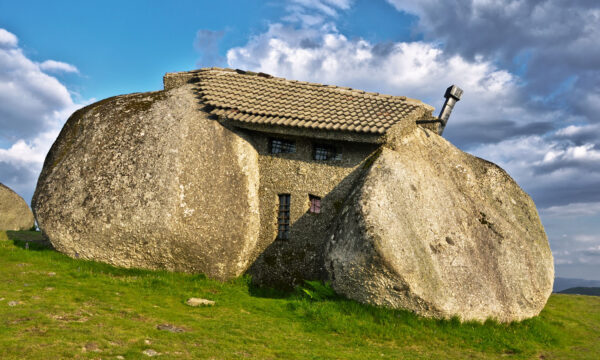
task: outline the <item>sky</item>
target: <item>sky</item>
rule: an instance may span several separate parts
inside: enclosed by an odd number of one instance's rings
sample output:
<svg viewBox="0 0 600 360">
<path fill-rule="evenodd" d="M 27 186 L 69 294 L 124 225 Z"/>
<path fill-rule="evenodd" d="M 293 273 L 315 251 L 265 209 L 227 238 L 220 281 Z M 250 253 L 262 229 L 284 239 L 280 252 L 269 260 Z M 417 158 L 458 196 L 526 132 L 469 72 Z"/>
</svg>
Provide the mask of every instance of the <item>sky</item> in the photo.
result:
<svg viewBox="0 0 600 360">
<path fill-rule="evenodd" d="M 141 1 L 0 1 L 0 182 L 10 187 L 30 202 L 46 153 L 70 114 L 76 109 L 110 96 L 126 93 L 161 90 L 163 73 L 215 66 L 260 71 L 285 78 L 350 87 L 387 94 L 417 98 L 440 109 L 446 87 L 454 83 L 465 90 L 451 117 L 443 135 L 460 149 L 494 162 L 506 170 L 535 201 L 553 251 L 557 276 L 600 280 L 600 61 L 600 2 L 596 0 L 448 0 L 308 0 Z"/>
</svg>

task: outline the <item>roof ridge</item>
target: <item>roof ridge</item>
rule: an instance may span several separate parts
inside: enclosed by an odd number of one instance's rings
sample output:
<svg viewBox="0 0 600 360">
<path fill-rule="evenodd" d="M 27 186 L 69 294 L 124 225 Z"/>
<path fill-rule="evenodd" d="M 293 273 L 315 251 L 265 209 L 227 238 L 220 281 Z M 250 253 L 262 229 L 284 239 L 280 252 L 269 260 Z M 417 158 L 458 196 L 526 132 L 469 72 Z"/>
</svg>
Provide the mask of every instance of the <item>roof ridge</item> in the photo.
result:
<svg viewBox="0 0 600 360">
<path fill-rule="evenodd" d="M 206 67 L 197 70 L 193 70 L 189 72 L 200 72 L 221 71 L 231 73 L 235 73 L 240 75 L 255 76 L 268 75 L 267 79 L 272 80 L 284 81 L 288 83 L 306 85 L 316 87 L 326 88 L 336 90 L 348 91 L 356 95 L 365 95 L 389 99 L 395 99 L 404 101 L 408 99 L 406 96 L 387 94 L 382 94 L 378 92 L 369 92 L 364 90 L 343 86 L 324 84 L 285 78 L 273 76 L 262 72 L 256 72 L 244 70 L 218 67 Z M 427 105 L 416 99 L 410 99 L 412 103 L 416 105 L 420 104 Z"/>
</svg>

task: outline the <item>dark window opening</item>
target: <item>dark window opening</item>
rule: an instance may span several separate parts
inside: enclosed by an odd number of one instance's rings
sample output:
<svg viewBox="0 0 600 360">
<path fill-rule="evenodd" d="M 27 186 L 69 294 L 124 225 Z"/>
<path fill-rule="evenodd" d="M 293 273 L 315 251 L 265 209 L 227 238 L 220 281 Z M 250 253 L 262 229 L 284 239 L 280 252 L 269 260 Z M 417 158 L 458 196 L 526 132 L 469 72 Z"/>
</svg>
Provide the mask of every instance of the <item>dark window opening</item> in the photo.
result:
<svg viewBox="0 0 600 360">
<path fill-rule="evenodd" d="M 271 139 L 270 142 L 270 153 L 274 154 L 285 153 L 295 153 L 296 149 L 295 142 L 287 140 L 277 139 Z"/>
<path fill-rule="evenodd" d="M 310 195 L 309 194 L 310 206 L 309 212 L 312 213 L 318 214 L 321 213 L 321 198 L 316 196 Z"/>
<path fill-rule="evenodd" d="M 278 225 L 278 239 L 286 240 L 289 239 L 290 223 L 290 194 L 280 194 L 279 197 Z"/>
<path fill-rule="evenodd" d="M 315 145 L 314 150 L 314 160 L 342 160 L 342 154 L 336 147 L 327 145 Z"/>
</svg>

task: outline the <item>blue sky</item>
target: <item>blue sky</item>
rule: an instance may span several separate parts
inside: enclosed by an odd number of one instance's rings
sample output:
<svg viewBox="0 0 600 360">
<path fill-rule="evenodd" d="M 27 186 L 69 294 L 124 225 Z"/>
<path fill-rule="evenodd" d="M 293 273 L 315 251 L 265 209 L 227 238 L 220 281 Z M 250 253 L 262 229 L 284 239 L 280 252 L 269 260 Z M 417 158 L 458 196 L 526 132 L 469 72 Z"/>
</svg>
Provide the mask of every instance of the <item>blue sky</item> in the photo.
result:
<svg viewBox="0 0 600 360">
<path fill-rule="evenodd" d="M 126 93 L 161 89 L 163 73 L 188 70 L 203 66 L 224 66 L 260 71 L 283 77 L 345 86 L 421 99 L 439 109 L 446 86 L 455 83 L 466 90 L 462 100 L 458 103 L 444 135 L 459 148 L 499 164 L 511 174 L 536 202 L 553 250 L 558 276 L 600 279 L 600 63 L 600 3 L 595 0 L 568 2 L 557 0 L 497 0 L 415 1 L 393 0 L 178 1 L 169 3 L 154 1 L 53 2 L 0 0 L 0 180 L 30 201 L 45 154 L 68 117 L 77 108 L 106 97 Z"/>
</svg>

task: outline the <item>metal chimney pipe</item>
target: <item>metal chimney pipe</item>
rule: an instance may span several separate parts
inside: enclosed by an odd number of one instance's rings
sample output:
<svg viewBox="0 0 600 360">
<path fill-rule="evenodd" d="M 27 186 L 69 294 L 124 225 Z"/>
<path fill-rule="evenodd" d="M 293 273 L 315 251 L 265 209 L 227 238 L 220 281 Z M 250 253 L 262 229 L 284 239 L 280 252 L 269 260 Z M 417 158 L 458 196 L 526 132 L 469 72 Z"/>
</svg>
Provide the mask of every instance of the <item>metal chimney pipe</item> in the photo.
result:
<svg viewBox="0 0 600 360">
<path fill-rule="evenodd" d="M 453 85 L 447 88 L 444 96 L 446 99 L 438 117 L 441 122 L 439 131 L 439 135 L 443 135 L 442 134 L 448 121 L 450 115 L 456 102 L 459 101 L 463 93 L 462 89 L 455 85 Z"/>
</svg>

